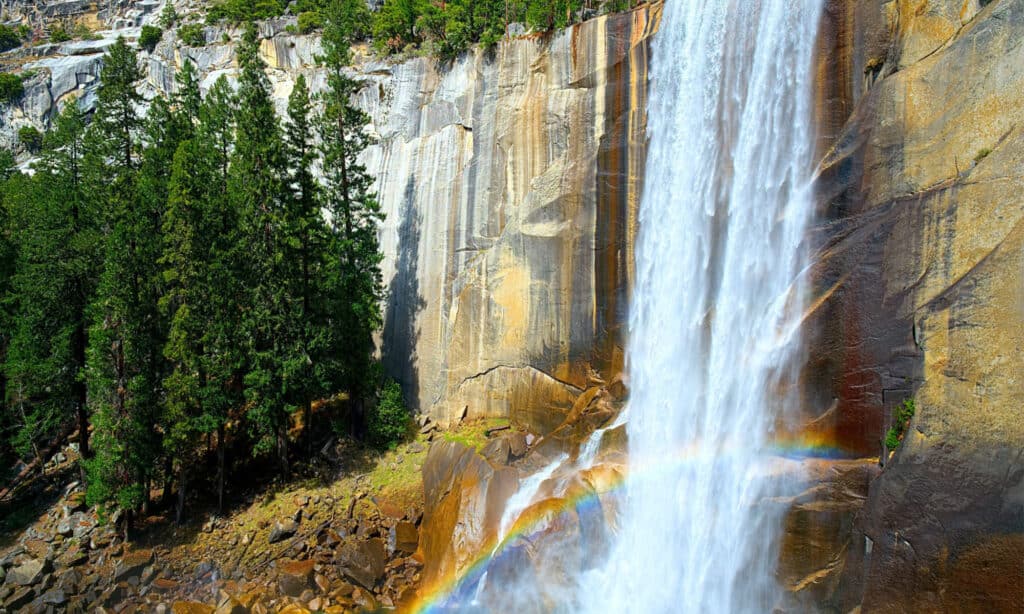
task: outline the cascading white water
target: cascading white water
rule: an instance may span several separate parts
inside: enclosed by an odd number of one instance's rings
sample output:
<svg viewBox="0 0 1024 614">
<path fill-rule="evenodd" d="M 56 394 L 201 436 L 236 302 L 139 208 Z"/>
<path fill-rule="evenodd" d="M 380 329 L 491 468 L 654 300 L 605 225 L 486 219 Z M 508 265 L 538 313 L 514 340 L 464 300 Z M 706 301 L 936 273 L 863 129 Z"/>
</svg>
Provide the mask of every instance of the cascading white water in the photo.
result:
<svg viewBox="0 0 1024 614">
<path fill-rule="evenodd" d="M 776 598 L 773 577 L 778 518 L 755 504 L 769 494 L 764 470 L 772 430 L 792 399 L 785 385 L 796 378 L 799 321 L 805 299 L 800 275 L 805 264 L 803 242 L 810 217 L 812 54 L 822 0 L 668 0 L 655 43 L 648 115 L 650 141 L 636 257 L 636 284 L 631 310 L 628 367 L 631 395 L 627 412 L 630 472 L 614 545 L 605 565 L 584 580 L 583 605 L 589 612 L 767 612 Z"/>
<path fill-rule="evenodd" d="M 648 109 L 649 144 L 636 255 L 636 279 L 631 307 L 628 362 L 630 401 L 615 423 L 595 432 L 572 459 L 563 456 L 527 480 L 508 504 L 501 522 L 499 546 L 431 611 L 484 612 L 758 613 L 771 611 L 780 594 L 774 579 L 781 508 L 768 502 L 788 487 L 773 473 L 772 436 L 796 402 L 800 322 L 806 301 L 803 279 L 806 260 L 804 241 L 811 215 L 811 98 L 812 54 L 823 0 L 667 0 L 654 51 Z M 582 476 L 601 459 L 602 438 L 625 421 L 628 438 L 628 473 L 624 491 L 604 493 L 617 510 L 609 524 L 603 500 L 577 497 Z M 543 515 L 531 534 L 505 543 L 519 516 L 541 497 L 562 497 L 561 514 Z"/>
</svg>

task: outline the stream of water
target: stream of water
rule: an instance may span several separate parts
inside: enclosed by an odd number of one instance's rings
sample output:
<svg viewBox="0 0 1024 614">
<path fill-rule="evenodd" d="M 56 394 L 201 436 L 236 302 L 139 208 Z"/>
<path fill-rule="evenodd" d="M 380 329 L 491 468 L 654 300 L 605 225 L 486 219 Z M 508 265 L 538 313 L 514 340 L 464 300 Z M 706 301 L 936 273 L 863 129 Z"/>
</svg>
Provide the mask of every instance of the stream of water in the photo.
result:
<svg viewBox="0 0 1024 614">
<path fill-rule="evenodd" d="M 630 396 L 627 407 L 608 431 L 624 422 L 628 439 L 628 478 L 598 499 L 569 494 L 601 463 L 602 430 L 583 443 L 574 459 L 563 457 L 523 482 L 501 519 L 500 544 L 438 609 L 471 612 L 759 613 L 772 611 L 782 593 L 775 579 L 783 509 L 768 502 L 788 488 L 773 471 L 773 437 L 798 405 L 796 381 L 802 365 L 800 323 L 806 302 L 807 230 L 812 217 L 812 56 L 823 0 L 668 0 L 654 43 L 648 109 L 649 144 L 636 250 L 635 286 L 630 308 L 627 368 Z M 577 523 L 541 513 L 533 535 L 510 532 L 534 502 L 555 495 Z"/>
<path fill-rule="evenodd" d="M 648 115 L 650 141 L 636 257 L 636 282 L 631 309 L 628 367 L 631 394 L 627 419 L 630 471 L 618 530 L 608 561 L 583 586 L 584 609 L 590 612 L 769 612 L 778 596 L 774 578 L 779 515 L 756 503 L 773 494 L 765 472 L 772 432 L 796 403 L 794 384 L 800 365 L 799 324 L 805 300 L 802 271 L 806 265 L 805 235 L 813 210 L 810 187 L 813 138 L 811 110 L 813 50 L 821 8 L 819 0 L 669 0 L 654 44 Z"/>
</svg>

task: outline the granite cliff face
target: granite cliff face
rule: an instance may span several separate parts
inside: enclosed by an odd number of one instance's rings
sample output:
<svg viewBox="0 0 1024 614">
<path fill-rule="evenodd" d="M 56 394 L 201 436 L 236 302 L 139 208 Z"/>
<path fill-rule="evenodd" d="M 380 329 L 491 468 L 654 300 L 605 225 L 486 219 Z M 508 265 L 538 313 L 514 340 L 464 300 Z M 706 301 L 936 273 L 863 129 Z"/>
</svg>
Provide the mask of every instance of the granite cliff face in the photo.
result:
<svg viewBox="0 0 1024 614">
<path fill-rule="evenodd" d="M 807 486 L 817 499 L 799 502 L 787 521 L 796 559 L 782 562 L 784 579 L 813 603 L 841 611 L 1021 610 L 1024 536 L 1024 384 L 1024 32 L 1024 0 L 828 0 L 818 53 L 819 223 L 815 230 L 817 298 L 809 315 L 812 332 L 805 375 L 811 428 L 853 457 L 882 458 L 883 471 L 855 463 L 820 470 L 821 482 Z M 386 368 L 401 381 L 412 406 L 445 422 L 466 416 L 508 416 L 539 434 L 551 433 L 592 392 L 621 372 L 633 245 L 644 158 L 648 41 L 658 26 L 659 3 L 623 14 L 594 19 L 549 37 L 521 37 L 441 67 L 424 58 L 391 64 L 361 58 L 358 68 L 368 84 L 361 94 L 379 141 L 366 158 L 388 217 L 381 232 L 389 294 L 381 346 Z M 45 126 L 57 105 L 80 96 L 91 102 L 105 38 L 8 54 L 6 63 L 35 71 L 21 103 L 4 110 L 0 142 L 12 144 L 19 125 Z M 210 26 L 203 48 L 181 47 L 170 32 L 145 60 L 147 96 L 173 88 L 173 70 L 187 55 L 199 66 L 205 85 L 234 72 L 233 32 Z M 263 23 L 263 52 L 281 109 L 298 72 L 323 85 L 314 66 L 317 37 L 289 35 L 282 20 Z M 893 406 L 912 395 L 918 408 L 903 444 L 891 458 L 881 446 Z M 138 3 L 105 20 L 130 37 L 156 13 L 156 4 Z M 513 475 L 488 494 L 486 508 L 492 518 L 512 491 Z M 441 527 L 477 503 L 466 495 L 436 516 Z M 491 470 L 460 451 L 449 454 L 480 475 Z M 425 536 L 429 543 L 447 543 L 442 533 Z"/>
<path fill-rule="evenodd" d="M 1024 424 L 1019 413 L 1024 401 L 1024 190 L 1024 0 L 925 0 L 890 2 L 842 2 L 830 2 L 822 61 L 823 143 L 820 189 L 823 216 L 819 281 L 825 298 L 816 315 L 820 333 L 810 371 L 818 374 L 819 391 L 836 400 L 831 416 L 839 440 L 851 449 L 877 454 L 894 405 L 914 395 L 918 411 L 903 442 L 872 486 L 851 543 L 847 574 L 863 574 L 863 611 L 1020 611 L 1022 604 L 1024 525 Z"/>
</svg>

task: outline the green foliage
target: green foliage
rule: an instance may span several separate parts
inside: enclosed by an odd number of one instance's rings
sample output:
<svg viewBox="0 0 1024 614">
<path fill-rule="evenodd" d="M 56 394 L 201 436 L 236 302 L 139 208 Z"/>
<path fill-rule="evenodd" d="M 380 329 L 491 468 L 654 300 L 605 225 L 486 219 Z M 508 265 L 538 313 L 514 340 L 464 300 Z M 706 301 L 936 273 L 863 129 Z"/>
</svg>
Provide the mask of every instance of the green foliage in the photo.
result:
<svg viewBox="0 0 1024 614">
<path fill-rule="evenodd" d="M 299 14 L 297 20 L 297 25 L 299 32 L 306 34 L 323 27 L 323 20 L 321 14 L 317 11 L 306 11 Z"/>
<path fill-rule="evenodd" d="M 369 414 L 367 422 L 368 437 L 374 445 L 381 447 L 387 447 L 404 439 L 410 433 L 410 415 L 405 405 L 401 388 L 397 382 L 389 379 L 385 382 L 380 391 L 378 401 Z"/>
<path fill-rule="evenodd" d="M 989 148 L 983 148 L 977 152 L 974 158 L 974 162 L 977 164 L 989 155 L 991 154 L 992 150 Z"/>
<path fill-rule="evenodd" d="M 0 73 L 0 104 L 8 104 L 21 98 L 24 92 L 24 88 L 22 80 L 19 76 L 9 73 Z"/>
<path fill-rule="evenodd" d="M 143 25 L 138 41 L 140 48 L 151 54 L 162 37 L 162 30 L 157 27 L 149 25 Z"/>
<path fill-rule="evenodd" d="M 0 52 L 8 51 L 21 45 L 23 36 L 16 29 L 4 24 L 0 24 Z"/>
<path fill-rule="evenodd" d="M 90 503 L 133 511 L 145 503 L 153 483 L 177 484 L 180 512 L 190 469 L 205 461 L 205 441 L 215 436 L 221 491 L 229 468 L 224 459 L 228 441 L 255 454 L 274 453 L 287 473 L 293 413 L 303 411 L 309 434 L 314 400 L 331 397 L 349 402 L 323 405 L 328 422 L 342 420 L 382 442 L 396 438 L 402 398 L 389 387 L 371 411 L 362 411 L 378 380 L 373 339 L 380 326 L 379 207 L 370 189 L 373 180 L 358 160 L 370 141 L 367 116 L 353 104 L 361 85 L 346 74 L 350 45 L 366 22 L 361 0 L 314 7 L 326 16 L 324 43 L 327 82 L 322 113 L 316 113 L 305 79 L 297 78 L 283 127 L 275 113 L 254 27 L 248 28 L 238 50 L 240 72 L 237 95 L 223 77 L 202 97 L 194 66 L 187 61 L 179 72 L 174 97 L 152 99 L 146 118 L 139 117 L 141 72 L 136 54 L 119 38 L 105 57 L 91 126 L 75 104 L 67 104 L 46 136 L 24 130 L 22 140 L 42 149 L 32 176 L 15 172 L 12 154 L 0 151 L 0 456 L 38 454 L 42 443 L 73 424 L 91 435 L 81 440 Z M 316 179 L 313 168 L 329 169 L 323 180 Z"/>
<path fill-rule="evenodd" d="M 893 418 L 893 426 L 888 430 L 885 441 L 886 448 L 891 451 L 897 448 L 916 410 L 914 398 L 909 398 L 896 408 Z"/>
<path fill-rule="evenodd" d="M 234 23 L 240 23 L 249 21 L 265 19 L 282 15 L 286 4 L 281 0 L 220 0 L 212 5 L 208 11 L 207 20 L 211 23 L 224 19 Z"/>
<path fill-rule="evenodd" d="M 169 29 L 177 22 L 178 18 L 174 5 L 170 2 L 167 2 L 164 7 L 158 19 L 158 23 L 161 29 Z"/>
<path fill-rule="evenodd" d="M 578 21 L 582 14 L 582 0 L 521 0 L 509 2 L 502 0 L 450 0 L 440 3 L 429 0 L 385 0 L 381 9 L 374 15 L 372 28 L 375 49 L 387 53 L 397 53 L 422 45 L 434 50 L 442 59 L 450 59 L 476 43 L 488 48 L 502 39 L 510 22 L 525 22 L 534 30 L 543 32 L 562 29 Z M 629 0 L 615 0 L 604 6 L 605 12 L 627 10 L 630 4 Z"/>
<path fill-rule="evenodd" d="M 96 283 L 96 271 L 99 266 L 101 216 L 87 197 L 83 184 L 82 167 L 85 125 L 83 115 L 75 105 L 67 105 L 45 138 L 47 148 L 32 177 L 16 175 L 7 181 L 6 194 L 11 199 L 19 251 L 16 270 L 11 281 L 8 305 L 12 311 L 15 324 L 3 369 L 8 382 L 8 398 L 16 409 L 21 428 L 14 445 L 22 455 L 50 437 L 64 424 L 76 419 L 84 426 L 86 395 L 83 374 L 85 363 L 87 318 L 86 305 Z"/>
<path fill-rule="evenodd" d="M 362 405 L 364 397 L 370 394 L 367 383 L 374 381 L 372 356 L 374 349 L 373 335 L 381 326 L 380 302 L 382 298 L 381 259 L 376 230 L 383 216 L 371 187 L 373 180 L 360 161 L 360 155 L 372 141 L 366 129 L 370 119 L 354 102 L 362 84 L 348 75 L 344 69 L 350 60 L 349 49 L 357 33 L 356 12 L 348 9 L 358 0 L 348 0 L 328 7 L 322 41 L 327 87 L 322 96 L 323 111 L 318 119 L 321 158 L 324 170 L 323 201 L 332 222 L 332 256 L 338 264 L 336 272 L 336 304 L 332 306 L 338 334 L 336 341 L 340 349 L 342 386 L 349 393 L 357 423 L 364 420 Z"/>
<path fill-rule="evenodd" d="M 32 125 L 22 126 L 18 131 L 19 142 L 23 145 L 32 153 L 38 153 L 43 143 L 43 134 Z"/>
<path fill-rule="evenodd" d="M 187 46 L 196 47 L 204 46 L 206 43 L 206 39 L 203 25 L 196 23 L 191 24 L 184 24 L 177 29 L 177 36 L 182 43 Z"/>
<path fill-rule="evenodd" d="M 50 30 L 50 41 L 54 43 L 58 43 L 71 40 L 72 36 L 64 24 L 55 24 Z"/>
</svg>

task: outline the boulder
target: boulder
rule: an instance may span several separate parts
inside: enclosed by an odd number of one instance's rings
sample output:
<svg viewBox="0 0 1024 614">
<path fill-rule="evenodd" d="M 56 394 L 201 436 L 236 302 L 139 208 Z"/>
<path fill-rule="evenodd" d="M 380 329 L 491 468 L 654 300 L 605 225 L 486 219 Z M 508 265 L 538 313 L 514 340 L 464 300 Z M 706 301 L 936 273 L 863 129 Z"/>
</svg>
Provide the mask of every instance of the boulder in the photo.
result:
<svg viewBox="0 0 1024 614">
<path fill-rule="evenodd" d="M 49 565 L 45 559 L 31 559 L 13 568 L 8 571 L 5 582 L 11 584 L 18 586 L 31 586 L 37 584 L 42 580 L 49 568 Z"/>
<path fill-rule="evenodd" d="M 419 536 L 417 526 L 410 522 L 398 522 L 393 529 L 395 550 L 409 554 L 415 552 L 418 547 Z"/>
<path fill-rule="evenodd" d="M 115 582 L 126 579 L 133 576 L 139 576 L 145 567 L 149 565 L 153 562 L 153 552 L 147 549 L 131 551 L 122 556 L 116 564 L 113 578 Z"/>
<path fill-rule="evenodd" d="M 509 463 L 511 453 L 509 441 L 504 437 L 493 439 L 486 444 L 481 451 L 481 454 L 491 462 L 500 465 L 505 465 Z"/>
<path fill-rule="evenodd" d="M 200 602 L 192 601 L 177 601 L 172 604 L 171 609 L 172 614 L 212 614 L 216 611 L 214 607 Z"/>
<path fill-rule="evenodd" d="M 64 590 L 60 588 L 54 588 L 43 594 L 39 599 L 43 604 L 57 606 L 61 606 L 68 602 L 67 596 Z"/>
<path fill-rule="evenodd" d="M 340 573 L 367 589 L 372 590 L 376 583 L 384 575 L 386 561 L 385 544 L 378 538 L 374 538 L 363 540 L 349 536 L 343 543 L 336 553 L 335 558 Z"/>
<path fill-rule="evenodd" d="M 270 544 L 277 543 L 293 536 L 298 531 L 298 524 L 294 519 L 290 519 L 280 520 L 275 523 L 270 532 L 268 539 Z"/>
<path fill-rule="evenodd" d="M 215 614 L 249 614 L 249 609 L 236 599 L 230 596 L 228 596 L 220 602 L 215 611 Z"/>
<path fill-rule="evenodd" d="M 4 602 L 5 609 L 10 612 L 17 612 L 32 602 L 35 594 L 31 588 L 27 587 L 21 587 L 13 592 Z"/>
<path fill-rule="evenodd" d="M 306 590 L 313 586 L 313 577 L 315 561 L 310 559 L 299 561 L 287 561 L 279 564 L 278 586 L 282 593 L 291 597 L 299 597 Z"/>
</svg>

